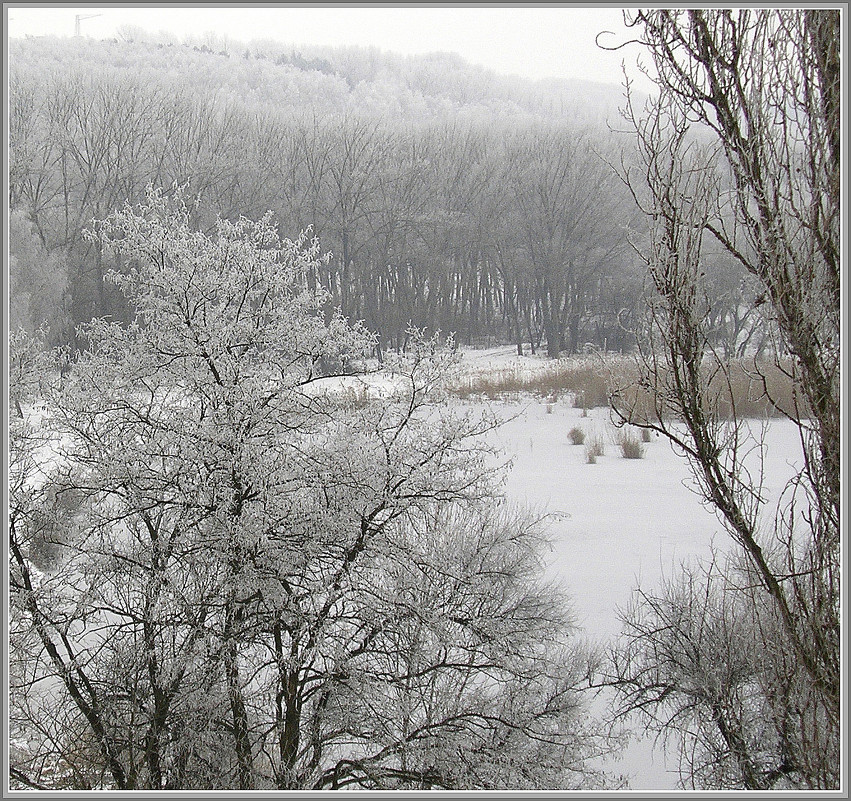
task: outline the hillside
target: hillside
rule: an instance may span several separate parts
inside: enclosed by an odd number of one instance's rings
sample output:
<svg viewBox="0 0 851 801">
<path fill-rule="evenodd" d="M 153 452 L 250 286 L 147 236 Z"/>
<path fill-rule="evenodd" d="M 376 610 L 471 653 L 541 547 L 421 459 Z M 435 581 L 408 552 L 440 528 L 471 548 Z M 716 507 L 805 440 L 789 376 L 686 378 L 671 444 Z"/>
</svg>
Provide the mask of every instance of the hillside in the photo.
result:
<svg viewBox="0 0 851 801">
<path fill-rule="evenodd" d="M 407 56 L 372 48 L 301 48 L 270 41 L 217 43 L 213 40 L 180 42 L 140 31 L 126 33 L 130 41 L 36 37 L 9 40 L 9 69 L 42 78 L 60 71 L 64 74 L 110 73 L 146 83 L 181 84 L 190 77 L 194 86 L 222 97 L 304 113 L 319 114 L 356 112 L 419 121 L 456 114 L 528 119 L 616 120 L 623 98 L 620 86 L 581 81 L 534 81 L 512 76 L 503 76 L 471 64 L 452 52 Z"/>
</svg>

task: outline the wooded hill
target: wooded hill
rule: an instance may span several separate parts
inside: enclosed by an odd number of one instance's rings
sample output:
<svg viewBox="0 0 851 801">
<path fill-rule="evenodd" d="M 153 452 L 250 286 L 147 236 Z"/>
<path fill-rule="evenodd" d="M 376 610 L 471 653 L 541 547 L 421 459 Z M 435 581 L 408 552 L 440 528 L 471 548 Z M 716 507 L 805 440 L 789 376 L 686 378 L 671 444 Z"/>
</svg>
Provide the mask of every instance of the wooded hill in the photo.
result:
<svg viewBox="0 0 851 801">
<path fill-rule="evenodd" d="M 546 345 L 550 355 L 580 350 L 586 342 L 607 350 L 629 348 L 631 323 L 641 292 L 641 268 L 627 240 L 641 233 L 633 201 L 613 170 L 631 140 L 616 133 L 621 87 L 577 82 L 537 82 L 497 75 L 448 53 L 406 57 L 369 48 L 295 48 L 275 42 L 230 43 L 209 38 L 182 42 L 127 28 L 121 41 L 43 38 L 10 41 L 9 64 L 12 325 L 33 328 L 46 322 L 54 342 L 72 342 L 75 324 L 106 314 L 124 320 L 131 314 L 102 276 L 111 266 L 83 236 L 84 229 L 127 201 L 138 203 L 148 185 L 167 188 L 187 183 L 200 202 L 193 222 L 209 231 L 216 215 L 257 219 L 271 209 L 285 237 L 309 228 L 331 257 L 316 276 L 345 314 L 380 333 L 383 346 L 400 347 L 409 323 L 432 330 L 455 331 L 462 342 L 505 341 Z M 742 281 L 730 267 L 720 270 L 718 292 L 732 299 L 724 308 L 736 309 Z M 719 310 L 719 327 L 730 322 Z"/>
</svg>

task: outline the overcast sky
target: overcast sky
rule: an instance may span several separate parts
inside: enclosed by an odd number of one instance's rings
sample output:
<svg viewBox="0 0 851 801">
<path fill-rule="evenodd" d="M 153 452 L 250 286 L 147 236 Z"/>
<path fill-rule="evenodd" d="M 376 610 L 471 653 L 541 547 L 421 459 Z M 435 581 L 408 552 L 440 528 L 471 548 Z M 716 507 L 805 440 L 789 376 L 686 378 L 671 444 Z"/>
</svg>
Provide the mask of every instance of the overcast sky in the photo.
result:
<svg viewBox="0 0 851 801">
<path fill-rule="evenodd" d="M 596 47 L 595 36 L 606 29 L 616 34 L 605 39 L 610 42 L 627 40 L 620 8 L 558 5 L 471 7 L 449 5 L 424 7 L 400 4 L 391 6 L 275 5 L 256 6 L 156 5 L 44 6 L 8 4 L 8 35 L 73 35 L 76 15 L 99 15 L 81 21 L 81 34 L 95 38 L 111 38 L 122 25 L 135 25 L 152 32 L 169 31 L 181 38 L 188 34 L 216 33 L 244 43 L 256 39 L 273 39 L 294 45 L 315 44 L 373 46 L 407 55 L 441 50 L 457 52 L 468 61 L 504 74 L 515 74 L 530 78 L 580 78 L 619 85 L 622 81 L 621 63 L 626 61 L 631 76 L 639 78 L 635 65 L 637 50 L 633 47 L 611 53 Z"/>
</svg>

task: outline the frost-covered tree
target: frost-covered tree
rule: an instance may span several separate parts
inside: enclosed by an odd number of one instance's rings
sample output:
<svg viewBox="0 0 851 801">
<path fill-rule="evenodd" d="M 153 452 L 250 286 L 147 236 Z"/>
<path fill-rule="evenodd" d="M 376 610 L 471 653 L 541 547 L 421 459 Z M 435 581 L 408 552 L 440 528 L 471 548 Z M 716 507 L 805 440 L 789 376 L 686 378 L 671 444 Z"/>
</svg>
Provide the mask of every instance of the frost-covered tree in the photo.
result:
<svg viewBox="0 0 851 801">
<path fill-rule="evenodd" d="M 66 265 L 58 252 L 49 253 L 39 240 L 33 227 L 20 210 L 15 210 L 9 216 L 9 330 L 14 331 L 21 327 L 31 333 L 43 327 L 51 344 L 63 342 L 69 329 L 68 310 L 68 278 Z"/>
<path fill-rule="evenodd" d="M 459 414 L 446 408 L 443 386 L 455 356 L 413 330 L 408 353 L 387 359 L 380 375 L 364 371 L 372 335 L 327 310 L 327 296 L 310 276 L 321 264 L 317 242 L 280 240 L 271 218 L 219 222 L 212 237 L 191 229 L 183 191 L 151 191 L 143 205 L 124 208 L 96 224 L 90 235 L 106 251 L 126 259 L 127 271 L 110 275 L 137 314 L 129 326 L 99 319 L 82 328 L 87 345 L 49 401 L 53 464 L 42 479 L 22 466 L 12 505 L 13 651 L 16 667 L 15 771 L 20 785 L 137 789 L 268 788 L 573 787 L 603 781 L 585 762 L 605 744 L 583 717 L 579 688 L 588 669 L 588 658 L 574 643 L 560 597 L 537 581 L 540 526 L 498 510 L 498 461 L 479 437 L 493 424 L 479 413 Z M 49 541 L 51 562 L 38 562 L 34 542 Z"/>
</svg>

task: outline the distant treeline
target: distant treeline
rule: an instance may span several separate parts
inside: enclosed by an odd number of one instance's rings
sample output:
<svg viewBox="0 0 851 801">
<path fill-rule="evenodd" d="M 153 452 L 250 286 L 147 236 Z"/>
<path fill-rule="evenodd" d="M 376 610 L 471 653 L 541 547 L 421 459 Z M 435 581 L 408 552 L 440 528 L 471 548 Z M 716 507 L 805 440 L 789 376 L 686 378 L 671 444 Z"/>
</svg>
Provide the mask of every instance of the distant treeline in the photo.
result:
<svg viewBox="0 0 851 801">
<path fill-rule="evenodd" d="M 526 82 L 494 75 L 447 54 L 406 59 L 372 50 L 343 49 L 301 53 L 273 43 L 246 45 L 145 40 L 143 32 L 124 31 L 124 41 L 29 39 L 10 42 L 10 181 L 13 326 L 49 325 L 54 343 L 72 342 L 75 324 L 103 314 L 125 320 L 132 314 L 102 276 L 112 267 L 81 234 L 86 227 L 126 201 L 140 201 L 146 186 L 187 185 L 200 198 L 196 224 L 208 229 L 215 216 L 258 218 L 271 209 L 287 237 L 310 227 L 331 257 L 316 278 L 346 315 L 379 333 L 383 347 L 400 347 L 409 323 L 432 330 L 455 331 L 462 342 L 507 341 L 545 345 L 550 355 L 576 351 L 588 343 L 607 349 L 629 349 L 631 322 L 640 304 L 642 268 L 629 244 L 638 235 L 634 202 L 611 166 L 630 158 L 603 119 L 616 117 L 618 88 L 582 98 L 576 86 Z M 718 305 L 719 325 L 728 323 L 743 285 L 737 272 L 728 266 L 719 269 L 719 292 L 731 302 Z"/>
</svg>

